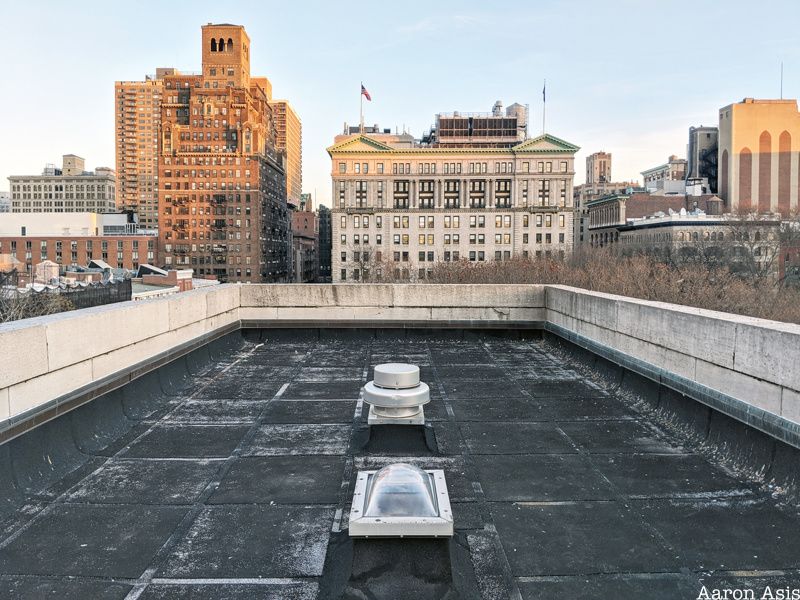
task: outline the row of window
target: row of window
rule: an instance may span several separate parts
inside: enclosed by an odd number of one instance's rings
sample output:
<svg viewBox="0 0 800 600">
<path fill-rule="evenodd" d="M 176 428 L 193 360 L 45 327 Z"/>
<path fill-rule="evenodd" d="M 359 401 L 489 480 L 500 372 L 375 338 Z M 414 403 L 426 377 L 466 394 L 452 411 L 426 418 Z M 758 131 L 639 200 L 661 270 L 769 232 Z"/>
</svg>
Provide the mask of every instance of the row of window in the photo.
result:
<svg viewBox="0 0 800 600">
<path fill-rule="evenodd" d="M 353 229 L 370 228 L 370 217 L 366 215 L 353 215 L 352 220 Z M 536 214 L 535 219 L 536 227 L 553 227 L 553 214 Z M 407 229 L 411 225 L 409 216 L 393 215 L 392 220 L 393 228 L 400 228 Z M 418 219 L 418 229 L 435 228 L 435 216 L 421 215 Z M 469 228 L 485 228 L 486 219 L 485 215 L 469 215 Z M 495 215 L 495 228 L 510 228 L 512 224 L 511 215 Z M 460 228 L 460 216 L 447 215 L 443 217 L 444 228 Z M 347 229 L 349 218 L 345 215 L 340 216 L 340 229 Z M 531 219 L 529 214 L 523 214 L 522 219 L 522 227 L 530 226 Z M 558 218 L 558 225 L 562 228 L 566 226 L 566 215 L 560 214 Z M 378 229 L 383 227 L 383 216 L 375 216 L 375 224 Z"/>
<path fill-rule="evenodd" d="M 395 245 L 409 245 L 411 237 L 409 234 L 393 234 L 391 242 Z M 552 244 L 554 238 L 552 233 L 535 233 L 535 239 L 536 243 Z M 418 234 L 418 245 L 435 245 L 435 234 Z M 353 245 L 368 245 L 370 241 L 370 234 L 354 234 L 352 238 Z M 460 234 L 443 234 L 443 241 L 445 245 L 460 245 Z M 501 244 L 510 245 L 512 241 L 510 233 L 495 233 L 495 244 Z M 469 234 L 469 244 L 485 244 L 485 234 Z M 529 233 L 522 233 L 522 244 L 528 244 L 530 239 Z M 383 242 L 382 233 L 375 236 L 376 245 L 381 246 Z M 565 243 L 565 233 L 558 233 L 558 243 Z M 343 233 L 340 237 L 342 246 L 347 246 L 347 236 Z"/>
<path fill-rule="evenodd" d="M 358 281 L 362 280 L 369 281 L 372 271 L 368 266 L 360 266 L 349 271 L 345 268 L 340 269 L 340 281 L 348 281 L 348 272 L 353 281 Z M 394 280 L 407 280 L 411 277 L 409 268 L 395 267 L 393 270 Z M 482 251 L 470 251 L 468 256 L 470 261 L 482 262 L 486 260 L 486 254 Z M 459 251 L 450 252 L 445 250 L 443 258 L 444 262 L 459 261 L 460 257 Z M 431 278 L 433 272 L 433 268 L 419 267 L 417 273 L 419 279 Z M 510 260 L 512 254 L 508 251 L 495 251 L 494 261 Z M 396 252 L 393 261 L 400 263 L 409 261 L 407 252 L 403 252 L 402 256 Z M 420 253 L 419 262 L 435 262 L 430 253 L 424 254 Z M 375 267 L 375 280 L 379 281 L 383 280 L 383 267 Z M 554 254 L 549 250 L 536 252 L 537 257 L 545 256 L 551 258 Z M 558 255 L 562 260 L 565 255 L 564 251 L 559 250 Z M 529 253 L 525 251 L 522 256 L 528 259 Z M 360 263 L 360 259 L 354 261 Z M 368 261 L 367 257 L 364 262 Z"/>
<path fill-rule="evenodd" d="M 190 157 L 176 157 L 173 163 L 172 157 L 165 155 L 162 159 L 163 165 L 187 166 L 191 165 L 206 166 L 224 165 L 241 166 L 242 162 L 242 157 Z M 244 164 L 249 165 L 252 159 L 248 156 L 244 158 Z"/>
<path fill-rule="evenodd" d="M 519 172 L 526 173 L 536 172 L 541 173 L 549 173 L 556 172 L 567 173 L 569 169 L 569 161 L 540 161 L 531 163 L 531 161 L 521 161 Z M 420 162 L 416 163 L 404 162 L 392 162 L 392 174 L 412 174 L 412 164 L 416 165 L 416 174 L 437 174 L 437 162 Z M 489 173 L 489 162 L 468 162 L 465 171 L 472 174 L 484 174 Z M 445 174 L 462 174 L 462 162 L 443 162 L 441 166 L 441 172 Z M 514 173 L 514 163 L 509 161 L 494 162 L 494 173 Z M 351 172 L 357 174 L 369 174 L 369 162 L 351 162 Z M 348 173 L 348 163 L 343 161 L 338 163 L 338 173 L 343 174 Z M 384 162 L 376 162 L 375 169 L 376 174 L 384 174 Z M 534 170 L 530 170 L 533 163 Z"/>
</svg>

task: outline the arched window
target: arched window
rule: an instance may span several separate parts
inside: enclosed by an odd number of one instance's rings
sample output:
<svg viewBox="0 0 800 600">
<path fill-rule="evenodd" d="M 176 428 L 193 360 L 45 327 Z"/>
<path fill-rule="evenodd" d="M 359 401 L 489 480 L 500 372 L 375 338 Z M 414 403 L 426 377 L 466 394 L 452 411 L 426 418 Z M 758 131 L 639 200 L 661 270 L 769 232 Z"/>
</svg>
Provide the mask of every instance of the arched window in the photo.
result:
<svg viewBox="0 0 800 600">
<path fill-rule="evenodd" d="M 740 151 L 739 160 L 739 178 L 738 205 L 740 209 L 748 212 L 752 210 L 752 172 L 753 158 L 750 149 L 746 147 Z"/>
<path fill-rule="evenodd" d="M 718 235 L 718 239 L 719 241 L 723 241 L 724 239 L 724 233 L 722 232 L 721 231 Z"/>
<path fill-rule="evenodd" d="M 233 50 L 233 43 L 232 38 L 228 38 L 227 45 L 227 49 L 229 52 Z"/>
<path fill-rule="evenodd" d="M 772 183 L 771 179 L 772 165 L 772 155 L 771 136 L 769 132 L 765 130 L 761 134 L 759 140 L 758 171 L 759 175 L 758 194 L 758 212 L 763 213 L 767 213 L 771 211 L 772 191 Z"/>
<path fill-rule="evenodd" d="M 211 40 L 210 47 L 210 51 L 212 52 L 216 52 L 217 50 L 217 43 L 215 38 L 212 38 Z"/>
<path fill-rule="evenodd" d="M 698 232 L 694 231 L 696 232 L 693 232 L 693 239 L 694 241 L 698 241 L 699 237 Z"/>
<path fill-rule="evenodd" d="M 218 47 L 220 52 L 225 52 L 226 48 L 225 47 L 225 40 L 222 38 L 220 38 Z"/>
<path fill-rule="evenodd" d="M 760 231 L 756 231 L 754 237 L 754 241 L 760 241 L 761 239 L 761 233 Z"/>
</svg>

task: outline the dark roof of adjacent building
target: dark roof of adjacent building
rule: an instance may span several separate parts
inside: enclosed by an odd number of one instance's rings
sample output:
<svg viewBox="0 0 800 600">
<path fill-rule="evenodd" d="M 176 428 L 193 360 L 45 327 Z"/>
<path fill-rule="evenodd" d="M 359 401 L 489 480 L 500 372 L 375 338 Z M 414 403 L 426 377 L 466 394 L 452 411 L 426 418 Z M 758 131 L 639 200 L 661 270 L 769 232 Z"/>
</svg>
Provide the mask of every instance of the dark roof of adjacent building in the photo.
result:
<svg viewBox="0 0 800 600">
<path fill-rule="evenodd" d="M 726 470 L 685 439 L 669 432 L 575 355 L 539 341 L 430 332 L 416 339 L 341 331 L 329 336 L 300 330 L 262 342 L 212 344 L 0 447 L 0 476 L 8 483 L 0 493 L 0 598 L 121 598 L 208 598 L 442 598 L 451 593 L 463 598 L 696 598 L 701 585 L 724 587 L 797 585 L 800 580 L 800 518 L 743 475 Z M 445 471 L 457 530 L 454 540 L 351 540 L 347 534 L 347 517 L 357 470 L 378 468 L 395 460 Z M 394 361 L 416 363 L 432 392 L 425 428 L 367 428 L 360 391 L 375 364 Z"/>
</svg>

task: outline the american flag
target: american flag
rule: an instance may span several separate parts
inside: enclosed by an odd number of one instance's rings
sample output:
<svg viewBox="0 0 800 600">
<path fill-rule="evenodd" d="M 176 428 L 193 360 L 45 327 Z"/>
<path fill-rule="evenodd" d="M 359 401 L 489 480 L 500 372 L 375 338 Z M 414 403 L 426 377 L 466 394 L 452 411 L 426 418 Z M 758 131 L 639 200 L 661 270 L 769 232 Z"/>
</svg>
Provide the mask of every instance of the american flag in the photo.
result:
<svg viewBox="0 0 800 600">
<path fill-rule="evenodd" d="M 361 87 L 361 94 L 369 101 L 371 101 L 371 97 L 369 93 L 365 87 L 362 82 Z"/>
</svg>

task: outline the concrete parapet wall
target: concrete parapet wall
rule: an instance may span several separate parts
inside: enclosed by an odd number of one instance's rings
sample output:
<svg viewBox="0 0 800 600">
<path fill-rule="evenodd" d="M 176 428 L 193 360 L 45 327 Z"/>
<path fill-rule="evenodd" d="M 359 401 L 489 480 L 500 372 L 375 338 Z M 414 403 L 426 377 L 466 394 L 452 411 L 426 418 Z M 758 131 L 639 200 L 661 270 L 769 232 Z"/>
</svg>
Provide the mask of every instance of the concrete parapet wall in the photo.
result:
<svg viewBox="0 0 800 600">
<path fill-rule="evenodd" d="M 547 329 L 665 385 L 707 403 L 716 409 L 796 445 L 800 435 L 800 326 L 664 303 L 646 301 L 562 286 L 546 286 Z"/>
<path fill-rule="evenodd" d="M 125 382 L 132 370 L 193 341 L 205 339 L 216 331 L 239 327 L 239 286 L 230 285 L 196 290 L 177 295 L 145 301 L 119 303 L 14 322 L 0 326 L 0 346 L 7 358 L 0 372 L 0 423 L 16 420 L 76 391 L 103 385 L 111 381 Z"/>
<path fill-rule="evenodd" d="M 242 285 L 240 315 L 244 326 L 296 326 L 300 323 L 312 326 L 338 326 L 374 324 L 380 326 L 477 326 L 541 326 L 545 318 L 544 285 L 439 285 L 417 284 L 396 285 L 390 284 L 328 284 L 295 285 Z"/>
<path fill-rule="evenodd" d="M 544 286 L 529 285 L 440 286 L 436 285 L 228 285 L 204 288 L 152 300 L 114 304 L 0 325 L 0 347 L 9 358 L 0 371 L 0 430 L 70 398 L 96 388 L 111 389 L 139 375 L 192 347 L 192 343 L 202 343 L 242 326 L 266 327 L 307 325 L 332 327 L 368 325 L 373 326 L 541 327 L 545 317 Z"/>
<path fill-rule="evenodd" d="M 86 398 L 121 385 L 221 335 L 245 327 L 369 327 L 544 328 L 591 351 L 788 442 L 800 447 L 800 326 L 773 322 L 663 303 L 645 301 L 561 286 L 525 285 L 430 285 L 426 284 L 246 285 L 228 284 L 145 301 L 121 303 L 0 325 L 0 346 L 6 359 L 0 372 L 0 441 L 4 430 L 81 394 Z"/>
</svg>

